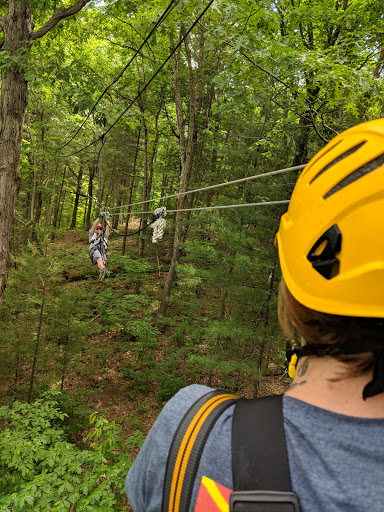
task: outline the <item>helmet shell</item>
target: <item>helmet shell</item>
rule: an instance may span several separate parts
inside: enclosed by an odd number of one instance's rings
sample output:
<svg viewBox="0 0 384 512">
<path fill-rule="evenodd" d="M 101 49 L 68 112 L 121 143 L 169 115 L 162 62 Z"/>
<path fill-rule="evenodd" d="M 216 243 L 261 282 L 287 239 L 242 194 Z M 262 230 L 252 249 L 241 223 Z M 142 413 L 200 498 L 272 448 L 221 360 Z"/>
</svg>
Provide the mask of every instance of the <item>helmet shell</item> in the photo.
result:
<svg viewBox="0 0 384 512">
<path fill-rule="evenodd" d="M 102 224 L 101 223 L 97 223 L 96 226 L 96 228 L 103 228 Z"/>
<path fill-rule="evenodd" d="M 370 317 L 384 317 L 384 241 L 383 224 L 384 202 L 384 118 L 352 127 L 336 137 L 311 160 L 299 177 L 292 195 L 288 210 L 281 218 L 279 230 L 276 237 L 282 274 L 289 290 L 298 301 L 309 308 L 322 312 L 339 315 Z M 330 241 L 327 234 L 331 230 L 339 230 L 338 242 Z M 326 266 L 325 274 L 318 269 Z"/>
</svg>

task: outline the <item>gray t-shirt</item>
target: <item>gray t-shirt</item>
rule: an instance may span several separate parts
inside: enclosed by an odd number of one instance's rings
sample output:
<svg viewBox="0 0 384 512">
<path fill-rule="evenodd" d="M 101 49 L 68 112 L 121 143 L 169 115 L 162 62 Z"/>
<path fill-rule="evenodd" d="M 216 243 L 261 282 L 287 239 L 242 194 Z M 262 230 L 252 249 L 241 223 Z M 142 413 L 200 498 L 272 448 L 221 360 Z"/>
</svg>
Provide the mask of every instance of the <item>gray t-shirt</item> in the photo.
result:
<svg viewBox="0 0 384 512">
<path fill-rule="evenodd" d="M 299 496 L 302 512 L 384 512 L 384 419 L 372 419 L 352 417 L 331 412 L 290 397 L 284 396 L 283 401 L 284 423 L 293 491 Z M 193 385 L 179 391 L 165 406 L 150 432 L 126 479 L 126 489 L 129 500 L 135 512 L 161 512 L 163 484 L 168 453 L 175 432 L 182 418 L 192 404 L 212 388 L 199 385 Z M 206 442 L 197 473 L 189 512 L 194 511 L 201 480 L 203 475 L 228 488 L 233 489 L 232 473 L 231 440 L 232 421 L 234 405 L 226 409 L 214 426 Z"/>
</svg>

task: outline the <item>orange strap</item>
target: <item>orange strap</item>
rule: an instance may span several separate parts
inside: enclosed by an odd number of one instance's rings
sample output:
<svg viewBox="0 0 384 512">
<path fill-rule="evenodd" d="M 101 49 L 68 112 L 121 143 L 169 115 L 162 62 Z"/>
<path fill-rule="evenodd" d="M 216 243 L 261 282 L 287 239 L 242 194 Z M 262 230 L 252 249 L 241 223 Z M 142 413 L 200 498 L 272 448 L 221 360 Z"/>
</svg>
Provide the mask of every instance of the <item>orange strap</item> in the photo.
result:
<svg viewBox="0 0 384 512">
<path fill-rule="evenodd" d="M 187 512 L 188 510 L 199 461 L 207 438 L 216 420 L 225 409 L 237 401 L 237 397 L 235 395 L 219 391 L 213 391 L 208 393 L 195 402 L 187 412 L 180 424 L 174 436 L 169 454 L 164 484 L 162 512 Z"/>
</svg>

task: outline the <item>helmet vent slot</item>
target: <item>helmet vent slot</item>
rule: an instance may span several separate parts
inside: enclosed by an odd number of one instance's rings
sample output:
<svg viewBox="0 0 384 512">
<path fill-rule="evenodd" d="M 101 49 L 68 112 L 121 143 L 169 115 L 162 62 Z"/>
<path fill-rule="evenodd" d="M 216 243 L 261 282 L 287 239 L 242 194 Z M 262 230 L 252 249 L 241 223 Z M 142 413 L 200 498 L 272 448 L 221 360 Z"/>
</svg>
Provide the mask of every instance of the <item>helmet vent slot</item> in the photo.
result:
<svg viewBox="0 0 384 512">
<path fill-rule="evenodd" d="M 337 225 L 335 224 L 325 232 L 316 242 L 308 253 L 307 258 L 312 264 L 313 268 L 328 280 L 338 275 L 340 261 L 336 258 L 336 254 L 341 251 L 341 242 L 342 238 L 341 233 Z"/>
<path fill-rule="evenodd" d="M 347 176 L 342 180 L 326 194 L 323 198 L 326 199 L 335 193 L 359 179 L 363 177 L 372 172 L 380 167 L 384 164 L 384 153 L 383 153 L 377 157 L 369 162 L 365 164 Z"/>
<path fill-rule="evenodd" d="M 325 172 L 330 168 L 341 161 L 357 151 L 359 149 L 367 142 L 363 141 L 345 152 L 336 158 L 331 162 L 328 164 L 314 176 L 310 182 L 310 185 Z"/>
<path fill-rule="evenodd" d="M 337 143 L 332 146 L 326 151 L 324 153 L 314 160 L 312 164 L 308 166 L 307 167 L 303 173 L 306 172 L 315 164 L 329 152 L 332 150 L 339 144 L 344 140 L 342 139 L 337 142 Z"/>
</svg>

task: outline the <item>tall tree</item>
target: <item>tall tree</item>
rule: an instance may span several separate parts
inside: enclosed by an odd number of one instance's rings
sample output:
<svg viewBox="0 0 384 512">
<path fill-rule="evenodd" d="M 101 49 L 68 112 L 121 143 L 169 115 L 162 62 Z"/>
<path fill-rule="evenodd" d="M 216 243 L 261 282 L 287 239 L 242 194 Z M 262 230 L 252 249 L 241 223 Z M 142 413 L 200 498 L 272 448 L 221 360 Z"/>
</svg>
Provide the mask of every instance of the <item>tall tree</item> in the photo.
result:
<svg viewBox="0 0 384 512">
<path fill-rule="evenodd" d="M 189 81 L 189 120 L 187 125 L 183 111 L 183 104 L 180 71 L 181 52 L 180 47 L 178 53 L 174 55 L 174 81 L 175 101 L 179 139 L 179 144 L 181 168 L 179 189 L 179 193 L 183 193 L 187 190 L 188 178 L 192 169 L 194 154 L 195 144 L 197 137 L 197 116 L 201 107 L 201 100 L 203 84 L 202 77 L 202 69 L 205 55 L 204 51 L 205 33 L 204 19 L 202 19 L 200 26 L 200 34 L 196 50 L 196 55 L 192 56 L 190 45 L 189 38 L 184 39 L 188 67 Z M 175 221 L 173 250 L 171 264 L 164 287 L 159 312 L 162 316 L 167 313 L 168 302 L 176 274 L 176 266 L 180 257 L 180 245 L 182 236 L 183 220 L 183 211 L 177 211 Z M 177 209 L 181 210 L 184 208 L 185 196 L 181 194 L 177 200 Z M 180 31 L 180 38 L 185 37 L 186 31 L 184 22 L 182 21 Z M 171 38 L 171 49 L 175 47 L 174 41 Z M 198 68 L 196 73 L 195 66 Z"/>
<path fill-rule="evenodd" d="M 25 112 L 28 102 L 28 83 L 25 77 L 28 64 L 28 54 L 34 42 L 44 36 L 62 20 L 79 12 L 90 0 L 80 0 L 68 7 L 62 7 L 55 13 L 39 29 L 34 30 L 35 24 L 32 11 L 31 3 L 20 0 L 9 0 L 7 16 L 0 16 L 0 24 L 4 37 L 1 48 L 4 65 L 1 70 L 0 127 L 0 202 L 2 209 L 2 214 L 0 218 L 0 308 L 7 278 L 7 269 L 10 255 L 11 235 L 14 206 L 20 178 L 19 173 L 19 161 Z"/>
</svg>

